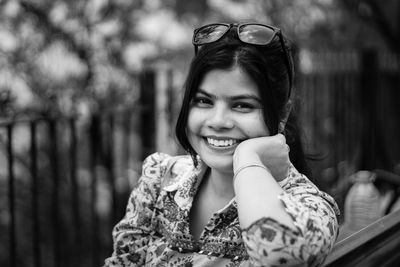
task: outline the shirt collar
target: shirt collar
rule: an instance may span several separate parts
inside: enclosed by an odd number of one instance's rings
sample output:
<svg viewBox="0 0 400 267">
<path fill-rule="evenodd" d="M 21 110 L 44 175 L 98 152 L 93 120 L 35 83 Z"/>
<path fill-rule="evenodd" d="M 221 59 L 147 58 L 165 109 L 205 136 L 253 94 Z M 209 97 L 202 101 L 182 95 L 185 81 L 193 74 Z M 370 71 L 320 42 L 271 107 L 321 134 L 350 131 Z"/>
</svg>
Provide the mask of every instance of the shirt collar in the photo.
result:
<svg viewBox="0 0 400 267">
<path fill-rule="evenodd" d="M 199 163 L 197 167 L 195 167 L 191 158 L 187 156 L 177 160 L 171 168 L 165 175 L 162 189 L 168 193 L 173 195 L 175 201 L 180 208 L 184 210 L 190 210 L 195 194 L 207 170 L 208 166 L 204 164 L 201 160 L 198 160 Z"/>
</svg>

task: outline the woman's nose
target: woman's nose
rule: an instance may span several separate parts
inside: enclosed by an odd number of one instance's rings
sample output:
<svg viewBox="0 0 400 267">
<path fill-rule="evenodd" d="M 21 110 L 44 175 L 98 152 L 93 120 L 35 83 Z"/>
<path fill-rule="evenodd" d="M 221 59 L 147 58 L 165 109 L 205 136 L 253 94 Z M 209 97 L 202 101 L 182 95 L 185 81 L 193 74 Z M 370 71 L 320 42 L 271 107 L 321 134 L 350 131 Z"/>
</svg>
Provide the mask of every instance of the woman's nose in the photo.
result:
<svg viewBox="0 0 400 267">
<path fill-rule="evenodd" d="M 211 128 L 219 130 L 222 129 L 229 129 L 233 127 L 234 126 L 230 111 L 228 108 L 223 105 L 215 105 L 210 113 L 209 117 L 207 121 L 207 126 Z"/>
</svg>

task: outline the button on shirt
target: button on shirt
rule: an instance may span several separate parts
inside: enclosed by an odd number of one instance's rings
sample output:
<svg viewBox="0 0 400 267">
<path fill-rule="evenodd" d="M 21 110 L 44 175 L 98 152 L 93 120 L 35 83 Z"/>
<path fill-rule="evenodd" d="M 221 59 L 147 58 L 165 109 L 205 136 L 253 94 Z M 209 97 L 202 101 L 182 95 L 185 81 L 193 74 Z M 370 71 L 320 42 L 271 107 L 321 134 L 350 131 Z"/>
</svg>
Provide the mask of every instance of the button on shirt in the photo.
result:
<svg viewBox="0 0 400 267">
<path fill-rule="evenodd" d="M 114 251 L 111 257 L 105 260 L 105 266 L 268 266 L 318 266 L 322 263 L 332 248 L 338 233 L 337 217 L 339 213 L 338 207 L 332 197 L 321 191 L 310 181 L 291 166 L 288 177 L 279 183 L 285 192 L 279 196 L 286 210 L 293 220 L 297 230 L 292 230 L 274 219 L 267 217 L 259 219 L 245 229 L 240 228 L 236 200 L 232 199 L 226 206 L 212 215 L 197 242 L 190 233 L 189 214 L 195 194 L 207 167 L 201 163 L 196 167 L 189 156 L 172 157 L 161 153 L 151 154 L 144 162 L 142 173 L 137 186 L 131 193 L 124 218 L 113 229 Z"/>
</svg>

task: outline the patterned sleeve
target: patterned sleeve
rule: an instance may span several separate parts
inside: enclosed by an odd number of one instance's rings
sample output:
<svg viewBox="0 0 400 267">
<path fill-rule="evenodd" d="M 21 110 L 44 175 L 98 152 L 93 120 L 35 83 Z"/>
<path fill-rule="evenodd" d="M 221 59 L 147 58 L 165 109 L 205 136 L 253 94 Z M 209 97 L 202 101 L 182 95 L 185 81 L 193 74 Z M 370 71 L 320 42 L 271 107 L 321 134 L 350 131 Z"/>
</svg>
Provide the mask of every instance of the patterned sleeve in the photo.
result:
<svg viewBox="0 0 400 267">
<path fill-rule="evenodd" d="M 285 192 L 279 196 L 287 212 L 293 219 L 296 230 L 291 229 L 283 225 L 274 219 L 265 217 L 258 220 L 242 231 L 242 235 L 251 261 L 254 266 L 320 266 L 324 261 L 331 250 L 337 237 L 339 228 L 337 217 L 340 213 L 336 203 L 332 197 L 321 191 L 310 181 L 305 176 L 300 174 L 292 167 L 289 177 L 280 183 Z"/>
<path fill-rule="evenodd" d="M 128 202 L 124 218 L 115 226 L 113 230 L 114 250 L 112 256 L 105 260 L 105 266 L 116 266 L 120 267 L 135 266 L 143 266 L 145 261 L 146 255 L 147 245 L 152 238 L 152 228 L 151 219 L 153 214 L 154 206 L 160 187 L 161 179 L 165 172 L 169 156 L 165 154 L 156 153 L 147 157 L 143 163 L 142 173 L 137 186 L 131 193 Z"/>
</svg>

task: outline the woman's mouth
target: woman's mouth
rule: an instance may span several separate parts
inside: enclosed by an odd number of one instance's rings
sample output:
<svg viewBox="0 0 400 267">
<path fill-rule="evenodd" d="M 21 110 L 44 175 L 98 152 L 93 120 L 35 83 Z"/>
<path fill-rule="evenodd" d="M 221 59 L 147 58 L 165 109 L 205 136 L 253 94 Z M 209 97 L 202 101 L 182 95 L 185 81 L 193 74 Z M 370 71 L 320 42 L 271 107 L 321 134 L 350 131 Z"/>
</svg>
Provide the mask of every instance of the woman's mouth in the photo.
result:
<svg viewBox="0 0 400 267">
<path fill-rule="evenodd" d="M 223 139 L 216 139 L 209 137 L 204 138 L 206 139 L 207 144 L 213 147 L 222 148 L 226 148 L 234 146 L 240 142 L 239 140 L 235 139 L 229 139 L 231 138 Z"/>
</svg>

